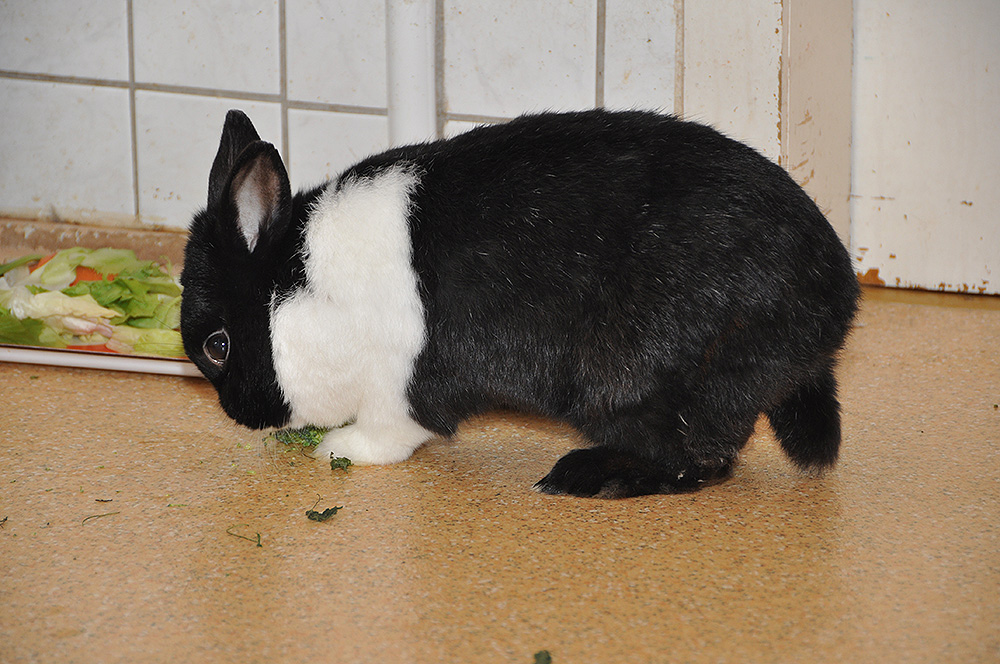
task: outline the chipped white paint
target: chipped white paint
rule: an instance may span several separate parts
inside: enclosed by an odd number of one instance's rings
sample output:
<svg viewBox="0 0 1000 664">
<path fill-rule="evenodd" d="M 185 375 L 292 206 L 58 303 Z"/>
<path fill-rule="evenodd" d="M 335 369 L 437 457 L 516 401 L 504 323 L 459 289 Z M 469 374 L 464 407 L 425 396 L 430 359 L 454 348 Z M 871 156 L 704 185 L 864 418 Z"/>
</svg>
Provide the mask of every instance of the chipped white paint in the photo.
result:
<svg viewBox="0 0 1000 664">
<path fill-rule="evenodd" d="M 945 3 L 928 0 L 855 0 L 854 122 L 852 204 L 852 247 L 858 271 L 889 286 L 1000 294 L 1000 159 L 1000 38 L 1000 4 L 994 0 L 957 0 Z"/>
<path fill-rule="evenodd" d="M 780 127 L 781 163 L 818 204 L 845 244 L 849 243 L 850 228 L 851 98 L 851 77 L 853 53 L 852 0 L 787 0 L 783 3 L 782 28 L 781 122 Z"/>
</svg>

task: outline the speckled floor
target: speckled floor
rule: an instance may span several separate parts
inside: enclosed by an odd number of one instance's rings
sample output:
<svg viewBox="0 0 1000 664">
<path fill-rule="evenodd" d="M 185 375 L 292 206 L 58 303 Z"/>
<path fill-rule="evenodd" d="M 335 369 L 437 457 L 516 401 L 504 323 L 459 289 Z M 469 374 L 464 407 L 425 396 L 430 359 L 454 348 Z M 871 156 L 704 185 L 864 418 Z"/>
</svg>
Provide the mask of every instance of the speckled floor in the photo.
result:
<svg viewBox="0 0 1000 664">
<path fill-rule="evenodd" d="M 453 441 L 434 441 L 402 465 L 335 470 L 290 451 L 262 445 L 260 435 L 230 426 L 217 407 L 212 389 L 201 380 L 9 364 L 0 367 L 0 662 L 533 662 L 535 652 L 548 649 L 554 662 L 1000 662 L 1000 313 L 995 298 L 970 309 L 963 297 L 917 296 L 909 302 L 879 290 L 869 295 L 841 368 L 845 439 L 841 465 L 822 480 L 801 477 L 780 454 L 765 425 L 760 427 L 730 482 L 692 494 L 607 502 L 538 495 L 529 488 L 578 439 L 556 423 L 502 413 L 467 422 Z M 310 521 L 305 512 L 344 506 L 327 522 Z"/>
</svg>

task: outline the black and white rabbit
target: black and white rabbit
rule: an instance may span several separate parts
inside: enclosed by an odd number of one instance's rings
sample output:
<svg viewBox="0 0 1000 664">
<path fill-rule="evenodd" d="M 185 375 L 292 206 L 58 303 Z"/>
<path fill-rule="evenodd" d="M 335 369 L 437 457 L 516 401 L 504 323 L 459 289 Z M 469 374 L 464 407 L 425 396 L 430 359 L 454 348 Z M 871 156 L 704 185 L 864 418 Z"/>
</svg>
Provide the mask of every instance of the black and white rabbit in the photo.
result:
<svg viewBox="0 0 1000 664">
<path fill-rule="evenodd" d="M 565 455 L 535 487 L 545 493 L 611 497 L 686 491 L 726 477 L 761 413 L 766 414 L 785 453 L 803 469 L 824 469 L 836 462 L 841 436 L 834 367 L 856 311 L 859 289 L 847 251 L 819 209 L 785 171 L 753 150 L 705 126 L 654 113 L 593 111 L 531 115 L 445 140 L 399 148 L 365 159 L 328 184 L 293 195 L 280 155 L 239 111 L 229 111 L 209 180 L 208 205 L 192 220 L 183 273 L 182 331 L 186 352 L 217 389 L 222 407 L 238 423 L 254 428 L 354 423 L 327 433 L 315 456 L 345 456 L 360 464 L 401 462 L 430 437 L 451 435 L 462 420 L 491 409 L 516 409 L 570 422 L 593 444 Z"/>
</svg>

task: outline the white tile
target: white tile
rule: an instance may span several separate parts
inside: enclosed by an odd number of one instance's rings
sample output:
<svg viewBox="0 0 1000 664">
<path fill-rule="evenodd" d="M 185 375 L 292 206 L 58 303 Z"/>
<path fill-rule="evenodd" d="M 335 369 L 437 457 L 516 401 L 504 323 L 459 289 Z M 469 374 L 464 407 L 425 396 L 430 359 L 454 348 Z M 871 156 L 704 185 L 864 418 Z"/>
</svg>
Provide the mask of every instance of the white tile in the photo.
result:
<svg viewBox="0 0 1000 664">
<path fill-rule="evenodd" d="M 382 108 L 386 106 L 386 81 L 385 2 L 344 2 L 336 0 L 286 0 L 286 15 L 288 97 L 294 100 Z"/>
<path fill-rule="evenodd" d="M 280 92 L 279 16 L 277 0 L 134 0 L 133 19 L 135 57 L 135 75 L 138 82 L 276 94 Z"/>
<path fill-rule="evenodd" d="M 486 125 L 492 123 L 484 122 L 475 122 L 450 120 L 445 123 L 444 130 L 444 137 L 451 138 L 464 133 L 477 127 Z"/>
<path fill-rule="evenodd" d="M 378 116 L 298 110 L 289 110 L 289 150 L 290 172 L 294 189 L 310 187 L 336 177 L 345 169 L 369 155 L 384 151 L 388 145 L 388 122 L 386 116 Z"/>
<path fill-rule="evenodd" d="M 144 223 L 186 228 L 193 214 L 206 204 L 208 176 L 217 149 L 226 113 L 230 108 L 240 108 L 251 118 L 261 138 L 282 149 L 280 108 L 278 104 L 244 102 L 207 97 L 139 91 L 136 96 L 137 140 L 140 217 Z"/>
<path fill-rule="evenodd" d="M 0 169 L 0 209 L 20 215 L 51 215 L 77 221 L 120 222 L 134 220 L 134 208 L 128 95 L 126 90 L 19 80 L 0 80 L 0 152 L 4 165 Z"/>
<path fill-rule="evenodd" d="M 448 113 L 509 117 L 528 111 L 581 109 L 594 107 L 596 98 L 596 0 L 584 0 L 552 2 L 545 0 L 496 0 L 489 2 L 474 0 L 447 0 L 445 4 L 445 87 Z"/>
<path fill-rule="evenodd" d="M 611 108 L 635 108 L 673 112 L 674 102 L 676 23 L 674 3 L 660 0 L 608 0 L 606 6 L 605 61 L 604 77 L 605 87 L 605 106 Z"/>
<path fill-rule="evenodd" d="M 746 142 L 777 162 L 780 149 L 778 138 L 781 0 L 699 0 L 684 3 L 685 34 L 684 115 L 691 119 L 707 122 L 731 136 Z"/>
<path fill-rule="evenodd" d="M 128 81 L 128 53 L 126 4 L 120 0 L 89 0 L 85 2 L 68 2 L 64 0 L 0 1 L 0 69 L 22 72 L 119 80 Z"/>
</svg>

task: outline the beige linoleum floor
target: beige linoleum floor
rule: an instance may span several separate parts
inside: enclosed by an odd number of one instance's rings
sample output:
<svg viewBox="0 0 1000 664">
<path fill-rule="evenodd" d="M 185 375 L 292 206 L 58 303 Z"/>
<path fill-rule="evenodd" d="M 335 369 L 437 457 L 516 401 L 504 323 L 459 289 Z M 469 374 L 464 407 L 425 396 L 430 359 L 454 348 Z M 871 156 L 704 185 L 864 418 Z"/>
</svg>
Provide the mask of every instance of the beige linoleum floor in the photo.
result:
<svg viewBox="0 0 1000 664">
<path fill-rule="evenodd" d="M 821 480 L 802 477 L 780 455 L 765 425 L 759 427 L 731 481 L 695 494 L 607 502 L 538 495 L 529 488 L 576 441 L 572 432 L 552 422 L 501 413 L 468 422 L 453 441 L 435 441 L 402 465 L 336 471 L 284 449 L 262 447 L 261 435 L 232 427 L 217 408 L 212 388 L 200 380 L 7 364 L 0 371 L 0 662 L 505 662 L 531 664 L 537 651 L 548 650 L 555 664 L 598 662 L 1000 662 L 1000 309 L 963 307 L 962 298 L 923 296 L 904 304 L 878 290 L 868 298 L 841 367 L 845 436 L 841 465 Z M 310 521 L 305 511 L 344 506 L 329 522 Z"/>
</svg>

